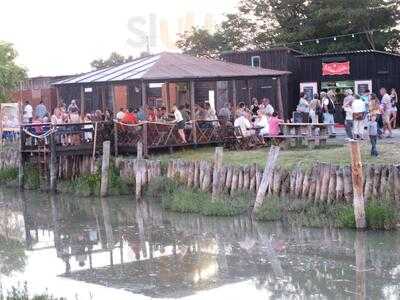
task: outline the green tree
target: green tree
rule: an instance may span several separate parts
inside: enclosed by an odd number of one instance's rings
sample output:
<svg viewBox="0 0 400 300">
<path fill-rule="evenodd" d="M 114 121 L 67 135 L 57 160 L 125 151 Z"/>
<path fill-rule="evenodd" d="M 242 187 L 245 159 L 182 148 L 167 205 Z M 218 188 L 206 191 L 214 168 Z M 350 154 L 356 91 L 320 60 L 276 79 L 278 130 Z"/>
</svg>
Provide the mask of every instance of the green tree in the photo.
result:
<svg viewBox="0 0 400 300">
<path fill-rule="evenodd" d="M 370 49 L 398 51 L 400 42 L 400 32 L 396 29 L 400 19 L 399 0 L 242 0 L 236 13 L 228 15 L 218 28 L 214 34 L 204 33 L 200 28 L 187 34 L 176 44 L 185 52 L 196 55 L 211 52 L 215 57 L 218 51 L 229 50 L 239 50 L 257 48 L 263 48 L 280 45 L 286 45 L 292 48 L 309 53 L 334 51 L 341 50 Z M 357 32 L 368 32 L 361 35 L 324 39 L 324 37 L 336 36 Z M 322 39 L 318 43 L 315 41 L 305 42 L 300 45 L 299 41 L 318 39 Z M 203 39 L 198 38 L 200 32 Z M 204 43 L 205 37 L 208 42 Z"/>
<path fill-rule="evenodd" d="M 119 65 L 133 60 L 132 56 L 125 57 L 122 55 L 115 52 L 112 52 L 109 58 L 105 59 L 98 59 L 91 62 L 91 66 L 95 69 L 100 69 Z"/>
<path fill-rule="evenodd" d="M 26 76 L 26 71 L 22 68 L 17 65 L 15 61 L 17 53 L 12 44 L 0 41 L 0 102 L 4 102 L 9 101 L 9 96 L 12 91 L 18 88 L 19 84 Z"/>
</svg>

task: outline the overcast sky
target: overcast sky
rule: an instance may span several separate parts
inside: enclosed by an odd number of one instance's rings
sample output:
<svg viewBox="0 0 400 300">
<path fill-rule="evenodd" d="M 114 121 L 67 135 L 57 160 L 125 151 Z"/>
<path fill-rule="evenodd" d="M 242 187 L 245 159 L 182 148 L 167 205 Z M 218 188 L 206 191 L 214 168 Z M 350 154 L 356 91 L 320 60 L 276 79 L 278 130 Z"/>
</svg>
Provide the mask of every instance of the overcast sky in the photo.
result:
<svg viewBox="0 0 400 300">
<path fill-rule="evenodd" d="M 8 0 L 2 2 L 2 16 L 0 20 L 0 40 L 13 43 L 19 54 L 18 63 L 27 68 L 30 76 L 73 74 L 90 70 L 90 62 L 94 59 L 107 57 L 113 51 L 126 55 L 137 55 L 142 51 L 146 51 L 146 45 L 143 41 L 144 36 L 148 36 L 153 54 L 162 50 L 172 50 L 176 34 L 193 24 L 212 28 L 214 24 L 221 20 L 224 13 L 233 12 L 237 6 L 238 0 L 120 0 Z"/>
</svg>

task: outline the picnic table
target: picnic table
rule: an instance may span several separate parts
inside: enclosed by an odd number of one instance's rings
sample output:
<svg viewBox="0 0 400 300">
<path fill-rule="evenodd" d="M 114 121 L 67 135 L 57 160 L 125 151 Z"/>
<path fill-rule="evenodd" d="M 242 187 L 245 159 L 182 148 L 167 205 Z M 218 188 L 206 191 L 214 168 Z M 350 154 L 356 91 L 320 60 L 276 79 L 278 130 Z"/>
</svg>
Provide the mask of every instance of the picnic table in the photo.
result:
<svg viewBox="0 0 400 300">
<path fill-rule="evenodd" d="M 328 128 L 329 124 L 319 123 L 281 123 L 279 124 L 283 134 L 283 137 L 291 138 L 295 140 L 296 146 L 300 146 L 304 142 L 310 147 L 314 146 L 318 146 L 321 144 L 326 144 L 328 136 L 327 131 L 328 133 Z"/>
</svg>

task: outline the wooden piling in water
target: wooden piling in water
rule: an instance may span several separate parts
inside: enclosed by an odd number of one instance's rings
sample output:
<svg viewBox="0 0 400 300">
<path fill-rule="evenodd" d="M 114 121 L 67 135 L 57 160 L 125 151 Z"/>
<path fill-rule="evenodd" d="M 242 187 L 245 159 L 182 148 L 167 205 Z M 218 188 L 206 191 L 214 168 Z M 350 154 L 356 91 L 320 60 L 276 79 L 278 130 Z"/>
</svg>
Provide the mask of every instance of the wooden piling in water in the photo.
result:
<svg viewBox="0 0 400 300">
<path fill-rule="evenodd" d="M 110 152 L 110 141 L 105 141 L 103 144 L 103 151 L 102 164 L 101 183 L 101 188 L 100 193 L 101 197 L 106 197 L 108 192 L 108 176 L 109 172 Z"/>
</svg>

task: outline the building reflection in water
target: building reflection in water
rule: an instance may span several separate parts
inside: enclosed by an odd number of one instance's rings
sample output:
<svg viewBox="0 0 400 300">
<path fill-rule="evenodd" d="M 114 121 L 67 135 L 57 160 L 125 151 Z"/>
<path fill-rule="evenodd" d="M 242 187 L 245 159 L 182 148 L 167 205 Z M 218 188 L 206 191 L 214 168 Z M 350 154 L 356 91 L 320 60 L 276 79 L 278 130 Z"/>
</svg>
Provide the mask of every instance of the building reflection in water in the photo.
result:
<svg viewBox="0 0 400 300">
<path fill-rule="evenodd" d="M 198 216 L 167 213 L 157 206 L 144 202 L 135 203 L 126 199 L 81 199 L 50 195 L 46 201 L 39 201 L 20 194 L 17 202 L 0 208 L 2 213 L 21 212 L 25 226 L 17 232 L 22 232 L 28 249 L 33 251 L 47 247 L 55 247 L 57 255 L 65 264 L 65 272 L 59 275 L 76 280 L 124 289 L 154 297 L 180 297 L 190 295 L 197 291 L 217 288 L 223 285 L 252 280 L 254 288 L 269 295 L 273 298 L 311 297 L 374 299 L 389 297 L 400 297 L 400 248 L 400 233 L 378 232 L 356 232 L 330 228 L 320 229 L 299 228 L 285 223 L 257 224 L 246 216 L 231 218 L 209 218 Z M 3 236 L 7 231 L 3 226 L 0 231 Z"/>
</svg>

